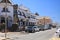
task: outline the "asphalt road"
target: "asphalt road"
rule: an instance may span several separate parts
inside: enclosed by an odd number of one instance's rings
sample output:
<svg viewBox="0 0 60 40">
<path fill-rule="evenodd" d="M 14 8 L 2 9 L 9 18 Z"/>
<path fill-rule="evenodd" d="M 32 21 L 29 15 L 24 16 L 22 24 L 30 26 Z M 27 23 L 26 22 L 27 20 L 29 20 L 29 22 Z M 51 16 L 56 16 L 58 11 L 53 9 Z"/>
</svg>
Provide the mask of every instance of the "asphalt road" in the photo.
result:
<svg viewBox="0 0 60 40">
<path fill-rule="evenodd" d="M 15 33 L 9 33 L 7 35 L 8 38 L 10 38 L 11 40 L 48 40 L 53 37 L 52 36 L 54 35 L 56 29 L 51 29 L 52 30 L 40 31 L 40 32 L 36 32 L 36 33 L 24 33 L 22 32 L 22 33 L 20 33 L 19 32 L 17 33 L 15 32 Z M 3 34 L 2 34 L 3 35 Z M 2 37 L 3 37 L 3 36 Z"/>
</svg>

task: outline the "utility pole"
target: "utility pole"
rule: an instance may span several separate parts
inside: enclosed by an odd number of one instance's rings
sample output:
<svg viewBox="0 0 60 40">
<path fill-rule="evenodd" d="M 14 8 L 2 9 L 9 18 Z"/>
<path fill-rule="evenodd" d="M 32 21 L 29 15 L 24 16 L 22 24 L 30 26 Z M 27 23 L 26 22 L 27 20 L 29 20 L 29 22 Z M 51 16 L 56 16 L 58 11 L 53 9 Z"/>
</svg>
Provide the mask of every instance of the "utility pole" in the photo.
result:
<svg viewBox="0 0 60 40">
<path fill-rule="evenodd" d="M 5 11 L 6 15 L 5 16 L 5 39 L 7 39 L 7 29 L 6 31 L 7 27 L 7 14 L 6 10 L 7 6 L 7 0 L 6 0 Z"/>
</svg>

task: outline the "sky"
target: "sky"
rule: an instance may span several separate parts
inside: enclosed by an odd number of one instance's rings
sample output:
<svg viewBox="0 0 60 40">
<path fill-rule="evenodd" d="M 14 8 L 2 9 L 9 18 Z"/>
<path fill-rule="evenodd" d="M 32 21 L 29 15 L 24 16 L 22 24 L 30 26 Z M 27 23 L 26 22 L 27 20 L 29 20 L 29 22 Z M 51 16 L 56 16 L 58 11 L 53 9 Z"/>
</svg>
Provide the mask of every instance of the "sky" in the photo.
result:
<svg viewBox="0 0 60 40">
<path fill-rule="evenodd" d="M 29 8 L 32 13 L 38 12 L 40 16 L 48 16 L 55 22 L 60 22 L 60 0 L 13 0 L 11 1 L 15 4 L 21 5 L 22 4 L 28 8 Z"/>
</svg>

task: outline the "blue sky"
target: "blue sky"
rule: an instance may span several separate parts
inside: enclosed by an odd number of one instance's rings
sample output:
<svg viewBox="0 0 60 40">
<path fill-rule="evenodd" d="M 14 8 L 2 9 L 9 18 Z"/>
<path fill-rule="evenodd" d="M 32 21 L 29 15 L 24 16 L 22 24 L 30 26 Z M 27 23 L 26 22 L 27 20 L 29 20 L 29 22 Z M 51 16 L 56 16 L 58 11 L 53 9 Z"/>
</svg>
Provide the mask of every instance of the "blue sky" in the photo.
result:
<svg viewBox="0 0 60 40">
<path fill-rule="evenodd" d="M 22 4 L 30 9 L 32 13 L 38 12 L 40 16 L 47 16 L 52 17 L 50 18 L 54 20 L 52 21 L 60 22 L 60 0 L 12 0 L 14 4 L 18 4 L 18 5 Z"/>
</svg>

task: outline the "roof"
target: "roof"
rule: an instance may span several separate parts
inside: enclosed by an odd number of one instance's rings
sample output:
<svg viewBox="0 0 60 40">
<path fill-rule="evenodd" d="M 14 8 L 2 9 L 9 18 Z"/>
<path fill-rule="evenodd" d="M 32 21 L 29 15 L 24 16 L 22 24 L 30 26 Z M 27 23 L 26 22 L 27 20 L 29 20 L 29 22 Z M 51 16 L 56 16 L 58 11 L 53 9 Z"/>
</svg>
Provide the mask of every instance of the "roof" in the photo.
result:
<svg viewBox="0 0 60 40">
<path fill-rule="evenodd" d="M 19 7 L 19 8 L 24 10 L 29 11 L 29 8 L 25 7 L 22 3 Z"/>
<path fill-rule="evenodd" d="M 41 19 L 45 18 L 46 19 L 50 19 L 50 17 L 46 16 L 41 17 L 39 18 Z"/>
<path fill-rule="evenodd" d="M 6 2 L 11 4 L 12 3 L 8 0 L 1 0 L 0 3 L 6 3 Z"/>
</svg>

